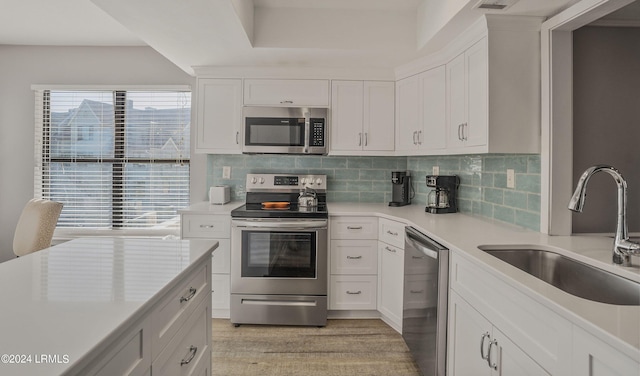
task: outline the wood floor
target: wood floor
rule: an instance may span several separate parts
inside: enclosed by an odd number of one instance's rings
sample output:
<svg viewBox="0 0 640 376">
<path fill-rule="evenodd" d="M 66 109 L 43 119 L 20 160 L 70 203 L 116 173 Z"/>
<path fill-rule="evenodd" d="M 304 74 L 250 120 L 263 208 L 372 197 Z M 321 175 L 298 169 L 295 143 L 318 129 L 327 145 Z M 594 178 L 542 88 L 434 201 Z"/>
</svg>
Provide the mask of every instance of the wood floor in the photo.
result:
<svg viewBox="0 0 640 376">
<path fill-rule="evenodd" d="M 245 325 L 235 328 L 228 320 L 212 319 L 212 375 L 227 376 L 254 375 L 301 376 L 335 376 L 363 375 L 378 376 L 418 376 L 421 375 L 400 334 L 380 320 L 329 320 L 325 328 L 309 327 Z"/>
</svg>

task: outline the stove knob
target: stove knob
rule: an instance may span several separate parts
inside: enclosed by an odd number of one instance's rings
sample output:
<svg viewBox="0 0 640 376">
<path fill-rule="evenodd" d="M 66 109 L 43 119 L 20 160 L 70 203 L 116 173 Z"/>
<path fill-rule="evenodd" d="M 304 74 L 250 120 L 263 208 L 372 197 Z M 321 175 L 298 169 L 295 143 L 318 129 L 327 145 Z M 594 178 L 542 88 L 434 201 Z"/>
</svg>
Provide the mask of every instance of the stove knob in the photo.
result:
<svg viewBox="0 0 640 376">
<path fill-rule="evenodd" d="M 253 184 L 256 184 L 258 180 L 256 177 L 254 177 L 251 179 L 251 183 Z"/>
<path fill-rule="evenodd" d="M 322 183 L 322 179 L 321 178 L 317 178 L 316 180 L 316 184 L 319 185 L 323 184 Z"/>
<path fill-rule="evenodd" d="M 261 177 L 259 180 L 260 184 L 264 184 L 265 183 L 265 179 Z"/>
<path fill-rule="evenodd" d="M 304 186 L 306 184 L 307 180 L 306 178 L 301 178 L 300 181 L 301 185 Z"/>
</svg>

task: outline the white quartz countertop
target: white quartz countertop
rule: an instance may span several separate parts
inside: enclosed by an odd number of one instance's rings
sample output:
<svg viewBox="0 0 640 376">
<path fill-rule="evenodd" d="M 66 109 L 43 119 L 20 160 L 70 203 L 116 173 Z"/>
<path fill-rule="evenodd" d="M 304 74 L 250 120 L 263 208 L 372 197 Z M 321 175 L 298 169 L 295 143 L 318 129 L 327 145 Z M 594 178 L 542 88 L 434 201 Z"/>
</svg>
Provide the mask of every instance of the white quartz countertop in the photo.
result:
<svg viewBox="0 0 640 376">
<path fill-rule="evenodd" d="M 635 358 L 640 357 L 640 306 L 619 306 L 595 302 L 574 296 L 550 285 L 478 249 L 479 245 L 531 245 L 545 248 L 633 280 L 640 282 L 640 257 L 631 258 L 635 266 L 625 267 L 615 265 L 611 262 L 613 239 L 606 236 L 551 236 L 484 218 L 461 214 L 426 214 L 423 206 L 413 205 L 402 207 L 390 207 L 385 204 L 347 203 L 328 203 L 329 216 L 362 216 L 375 215 L 379 217 L 399 221 L 419 229 L 450 249 L 457 249 L 478 261 L 489 270 L 512 285 L 517 285 L 521 291 L 583 328 L 611 342 L 623 347 L 628 355 Z"/>
<path fill-rule="evenodd" d="M 204 240 L 168 240 L 144 238 L 114 238 L 103 237 L 77 239 L 22 257 L 0 264 L 0 353 L 0 375 L 58 375 L 86 360 L 90 353 L 98 351 L 115 336 L 120 335 L 126 325 L 149 308 L 171 288 L 171 281 L 193 267 L 217 247 L 217 242 Z M 16 355 L 23 356 L 19 364 L 9 364 L 6 360 Z"/>
</svg>

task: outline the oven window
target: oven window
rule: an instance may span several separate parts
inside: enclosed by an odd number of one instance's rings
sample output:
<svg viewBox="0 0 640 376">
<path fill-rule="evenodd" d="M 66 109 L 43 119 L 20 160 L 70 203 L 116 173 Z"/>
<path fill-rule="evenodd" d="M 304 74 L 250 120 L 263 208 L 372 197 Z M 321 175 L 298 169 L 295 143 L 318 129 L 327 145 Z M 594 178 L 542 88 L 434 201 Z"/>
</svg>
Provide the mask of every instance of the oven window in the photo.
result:
<svg viewBox="0 0 640 376">
<path fill-rule="evenodd" d="M 248 118 L 246 126 L 246 144 L 257 146 L 304 146 L 304 122 L 298 124 L 297 119 L 274 119 Z"/>
<path fill-rule="evenodd" d="M 242 233 L 242 277 L 271 277 L 316 278 L 316 232 L 249 231 L 245 230 Z"/>
</svg>

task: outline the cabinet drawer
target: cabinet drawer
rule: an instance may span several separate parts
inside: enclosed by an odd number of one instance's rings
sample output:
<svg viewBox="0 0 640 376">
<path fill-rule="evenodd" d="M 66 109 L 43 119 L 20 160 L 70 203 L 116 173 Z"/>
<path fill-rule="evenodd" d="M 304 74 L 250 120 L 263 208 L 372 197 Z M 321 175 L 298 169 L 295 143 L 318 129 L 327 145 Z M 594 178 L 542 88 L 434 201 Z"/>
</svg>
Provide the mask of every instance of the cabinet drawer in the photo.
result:
<svg viewBox="0 0 640 376">
<path fill-rule="evenodd" d="M 183 214 L 181 217 L 181 232 L 182 238 L 199 238 L 214 239 L 219 238 L 226 239 L 230 238 L 230 216 L 198 214 Z"/>
<path fill-rule="evenodd" d="M 378 219 L 375 217 L 332 217 L 330 220 L 331 239 L 365 239 L 378 240 Z"/>
<path fill-rule="evenodd" d="M 329 107 L 329 80 L 293 80 L 247 79 L 244 82 L 244 105 L 251 105 L 293 106 L 306 106 Z"/>
<path fill-rule="evenodd" d="M 212 290 L 212 309 L 230 309 L 230 276 L 227 274 L 213 274 L 211 286 Z"/>
<path fill-rule="evenodd" d="M 452 289 L 456 291 L 495 326 L 506 335 L 526 353 L 547 371 L 552 374 L 569 374 L 570 370 L 566 368 L 566 359 L 571 359 L 571 339 L 572 327 L 571 323 L 544 306 L 536 302 L 504 281 L 485 270 L 484 266 L 478 265 L 454 252 L 451 259 L 450 280 Z"/>
<path fill-rule="evenodd" d="M 211 351 L 210 346 L 210 339 L 211 334 L 207 323 L 211 320 L 210 315 L 210 309 L 207 302 L 203 301 L 184 324 L 180 329 L 179 334 L 175 336 L 153 364 L 153 375 L 160 375 L 174 376 L 185 375 L 192 375 L 196 370 L 201 368 L 201 361 L 210 360 L 209 355 Z"/>
<path fill-rule="evenodd" d="M 331 274 L 377 274 L 377 241 L 373 240 L 331 240 Z"/>
<path fill-rule="evenodd" d="M 389 244 L 400 248 L 404 248 L 404 230 L 405 224 L 400 222 L 390 220 L 382 218 L 379 221 L 379 233 L 378 238 L 379 240 Z"/>
<path fill-rule="evenodd" d="M 213 251 L 212 256 L 212 273 L 226 274 L 230 273 L 230 239 L 216 239 L 219 243 L 218 248 Z"/>
<path fill-rule="evenodd" d="M 349 276 L 331 275 L 329 309 L 340 310 L 375 310 L 377 307 L 377 277 L 370 275 Z"/>
<path fill-rule="evenodd" d="M 166 346 L 190 314 L 202 300 L 211 298 L 209 294 L 211 290 L 210 284 L 211 272 L 208 267 L 203 266 L 188 276 L 160 302 L 152 314 L 153 347 L 153 358 Z"/>
</svg>

